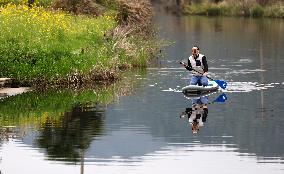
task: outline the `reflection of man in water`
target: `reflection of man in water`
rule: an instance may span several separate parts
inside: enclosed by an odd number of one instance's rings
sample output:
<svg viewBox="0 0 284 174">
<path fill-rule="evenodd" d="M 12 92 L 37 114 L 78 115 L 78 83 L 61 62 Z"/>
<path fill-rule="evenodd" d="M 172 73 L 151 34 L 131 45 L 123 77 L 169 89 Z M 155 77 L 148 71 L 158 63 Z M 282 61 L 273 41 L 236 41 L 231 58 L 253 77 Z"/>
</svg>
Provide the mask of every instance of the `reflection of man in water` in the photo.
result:
<svg viewBox="0 0 284 174">
<path fill-rule="evenodd" d="M 181 113 L 180 118 L 187 116 L 188 117 L 188 121 L 190 124 L 192 128 L 192 132 L 193 134 L 198 133 L 200 127 L 203 126 L 206 121 L 206 119 L 208 115 L 208 109 L 207 105 L 208 101 L 208 97 L 200 97 L 202 98 L 192 100 L 192 108 L 186 108 L 186 111 Z"/>
</svg>

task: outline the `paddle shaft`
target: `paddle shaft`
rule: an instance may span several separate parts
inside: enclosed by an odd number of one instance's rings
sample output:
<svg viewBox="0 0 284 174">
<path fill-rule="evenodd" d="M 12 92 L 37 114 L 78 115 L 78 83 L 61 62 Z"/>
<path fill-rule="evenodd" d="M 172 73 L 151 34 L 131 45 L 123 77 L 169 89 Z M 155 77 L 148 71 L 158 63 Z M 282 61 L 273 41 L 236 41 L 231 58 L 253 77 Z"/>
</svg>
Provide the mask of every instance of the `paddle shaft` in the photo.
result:
<svg viewBox="0 0 284 174">
<path fill-rule="evenodd" d="M 192 70 L 200 74 L 201 75 L 202 75 L 204 74 L 198 71 L 193 68 L 192 69 Z M 207 78 L 213 81 L 215 80 L 210 77 L 206 76 Z M 185 66 L 187 65 L 183 62 L 180 62 L 180 64 L 184 65 Z"/>
<path fill-rule="evenodd" d="M 192 68 L 192 70 L 202 75 L 204 75 L 202 73 Z M 213 81 L 215 80 L 213 79 L 210 77 L 209 77 L 206 75 L 207 78 Z"/>
<path fill-rule="evenodd" d="M 211 80 L 216 82 L 222 89 L 225 89 L 227 85 L 227 82 L 219 80 L 215 80 L 211 78 L 206 75 L 207 78 Z M 204 74 L 192 68 L 192 70 L 202 75 Z M 187 65 L 183 62 L 180 62 L 180 65 L 181 63 L 184 67 L 185 66 Z"/>
</svg>

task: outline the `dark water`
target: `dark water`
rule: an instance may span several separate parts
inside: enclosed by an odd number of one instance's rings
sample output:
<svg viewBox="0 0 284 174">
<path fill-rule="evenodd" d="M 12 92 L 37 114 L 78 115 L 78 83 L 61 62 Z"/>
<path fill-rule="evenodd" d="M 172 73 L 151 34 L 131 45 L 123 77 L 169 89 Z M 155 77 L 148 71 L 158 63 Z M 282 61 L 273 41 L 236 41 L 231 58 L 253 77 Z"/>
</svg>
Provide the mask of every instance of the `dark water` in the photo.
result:
<svg viewBox="0 0 284 174">
<path fill-rule="evenodd" d="M 129 82 L 116 88 L 129 90 L 111 93 L 116 97 L 111 98 L 111 102 L 104 102 L 108 95 L 104 93 L 94 95 L 100 99 L 93 101 L 90 93 L 77 94 L 58 92 L 47 94 L 33 94 L 28 102 L 28 106 L 16 107 L 12 104 L 23 99 L 11 99 L 0 112 L 10 116 L 8 120 L 2 118 L 0 157 L 0 171 L 5 174 L 32 173 L 162 173 L 248 173 L 284 173 L 284 117 L 283 113 L 284 89 L 284 53 L 283 49 L 284 41 L 284 21 L 280 19 L 220 18 L 196 17 L 179 17 L 157 13 L 155 21 L 160 28 L 160 37 L 176 42 L 171 46 L 164 49 L 165 56 L 145 72 L 134 72 L 130 75 L 125 75 L 126 79 L 134 79 L 134 83 Z M 184 69 L 179 66 L 178 62 L 188 57 L 192 46 L 197 44 L 201 48 L 201 52 L 207 55 L 211 77 L 228 81 L 228 89 L 223 91 L 229 99 L 225 102 L 209 104 L 207 120 L 197 134 L 192 134 L 191 127 L 186 119 L 179 117 L 180 113 L 191 107 L 191 100 L 185 98 L 180 91 L 182 87 L 186 85 L 190 75 Z M 213 101 L 221 92 L 209 95 L 209 101 Z M 41 115 L 38 119 L 35 115 Z"/>
</svg>

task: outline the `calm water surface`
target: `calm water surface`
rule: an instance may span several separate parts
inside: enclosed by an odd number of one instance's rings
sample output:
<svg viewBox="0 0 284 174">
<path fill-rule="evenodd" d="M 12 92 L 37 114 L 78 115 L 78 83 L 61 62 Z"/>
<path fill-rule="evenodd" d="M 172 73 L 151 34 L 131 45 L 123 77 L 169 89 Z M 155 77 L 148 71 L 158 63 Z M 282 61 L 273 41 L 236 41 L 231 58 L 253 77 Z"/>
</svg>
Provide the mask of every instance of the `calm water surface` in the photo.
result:
<svg viewBox="0 0 284 174">
<path fill-rule="evenodd" d="M 284 94 L 284 53 L 283 49 L 284 41 L 284 21 L 280 19 L 215 18 L 201 17 L 179 17 L 157 13 L 155 20 L 156 24 L 160 29 L 160 37 L 176 42 L 171 46 L 164 49 L 165 57 L 157 61 L 157 65 L 148 68 L 146 72 L 133 72 L 131 78 L 135 79 L 135 86 L 131 83 L 125 84 L 125 88 L 133 89 L 126 95 L 117 95 L 111 104 L 88 103 L 72 105 L 67 111 L 60 111 L 57 105 L 48 104 L 49 108 L 38 106 L 37 108 L 45 121 L 27 121 L 26 114 L 33 115 L 38 113 L 32 110 L 33 100 L 23 113 L 19 113 L 17 108 L 6 113 L 11 115 L 15 112 L 21 119 L 10 118 L 10 124 L 2 124 L 0 146 L 0 171 L 5 174 L 32 173 L 111 173 L 115 174 L 128 173 L 183 173 L 188 172 L 209 173 L 284 173 L 284 167 Z M 186 108 L 191 107 L 191 100 L 185 98 L 180 91 L 186 84 L 191 75 L 177 64 L 190 55 L 191 47 L 196 44 L 200 46 L 201 52 L 208 57 L 210 76 L 216 79 L 227 80 L 229 86 L 224 92 L 229 100 L 223 103 L 214 103 L 209 105 L 207 121 L 197 134 L 192 134 L 191 127 L 186 119 L 178 117 Z M 209 96 L 211 102 L 222 93 L 216 93 Z M 52 121 L 47 121 L 53 115 L 60 115 Z M 59 98 L 54 96 L 53 102 Z M 75 95 L 68 100 L 74 100 Z"/>
</svg>

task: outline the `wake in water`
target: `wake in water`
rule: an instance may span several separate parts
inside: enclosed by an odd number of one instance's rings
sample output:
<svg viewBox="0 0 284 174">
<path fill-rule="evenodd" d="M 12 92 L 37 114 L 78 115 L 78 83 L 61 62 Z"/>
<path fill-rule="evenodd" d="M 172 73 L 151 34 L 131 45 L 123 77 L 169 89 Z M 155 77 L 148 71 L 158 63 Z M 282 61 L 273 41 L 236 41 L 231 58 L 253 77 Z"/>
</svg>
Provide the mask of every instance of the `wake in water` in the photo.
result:
<svg viewBox="0 0 284 174">
<path fill-rule="evenodd" d="M 225 92 L 231 93 L 238 92 L 250 92 L 254 91 L 265 90 L 271 88 L 273 88 L 277 86 L 284 85 L 284 82 L 280 83 L 277 82 L 275 83 L 262 84 L 257 82 L 228 82 L 228 85 L 226 89 L 220 89 L 220 91 Z M 178 86 L 176 88 L 172 88 L 164 89 L 161 91 L 168 92 L 182 92 L 182 87 Z"/>
<path fill-rule="evenodd" d="M 228 85 L 226 89 L 221 89 L 220 87 L 220 91 L 225 92 L 231 93 L 240 92 L 249 92 L 262 90 L 266 90 L 270 88 L 279 87 L 284 84 L 284 82 L 263 83 L 255 82 L 238 82 L 230 81 L 232 82 L 228 82 Z M 148 69 L 154 72 L 150 73 L 152 75 L 160 77 L 170 77 L 170 78 L 166 80 L 175 80 L 177 79 L 184 80 L 188 81 L 190 77 L 187 77 L 189 76 L 184 74 L 188 72 L 184 72 L 183 68 L 150 68 Z M 158 81 L 154 83 L 149 85 L 151 87 L 158 87 L 158 85 L 162 92 L 182 92 L 182 85 L 178 85 L 174 87 L 166 87 L 165 83 L 161 86 Z M 243 70 L 235 70 L 222 74 L 227 77 L 234 75 L 247 74 L 249 74 L 266 71 L 264 70 L 257 69 L 249 70 L 245 69 Z M 218 78 L 215 76 L 222 75 L 218 73 L 210 73 L 210 75 L 216 79 Z M 211 68 L 217 70 L 220 68 Z M 186 84 L 183 85 L 186 86 Z M 173 78 L 175 79 L 170 79 Z"/>
<path fill-rule="evenodd" d="M 229 81 L 228 86 L 225 90 L 222 91 L 227 92 L 249 92 L 257 90 L 265 90 L 270 88 L 274 88 L 275 87 L 281 85 L 281 83 L 275 83 L 263 84 L 256 82 L 230 82 Z M 282 84 L 283 86 L 283 83 Z"/>
</svg>

